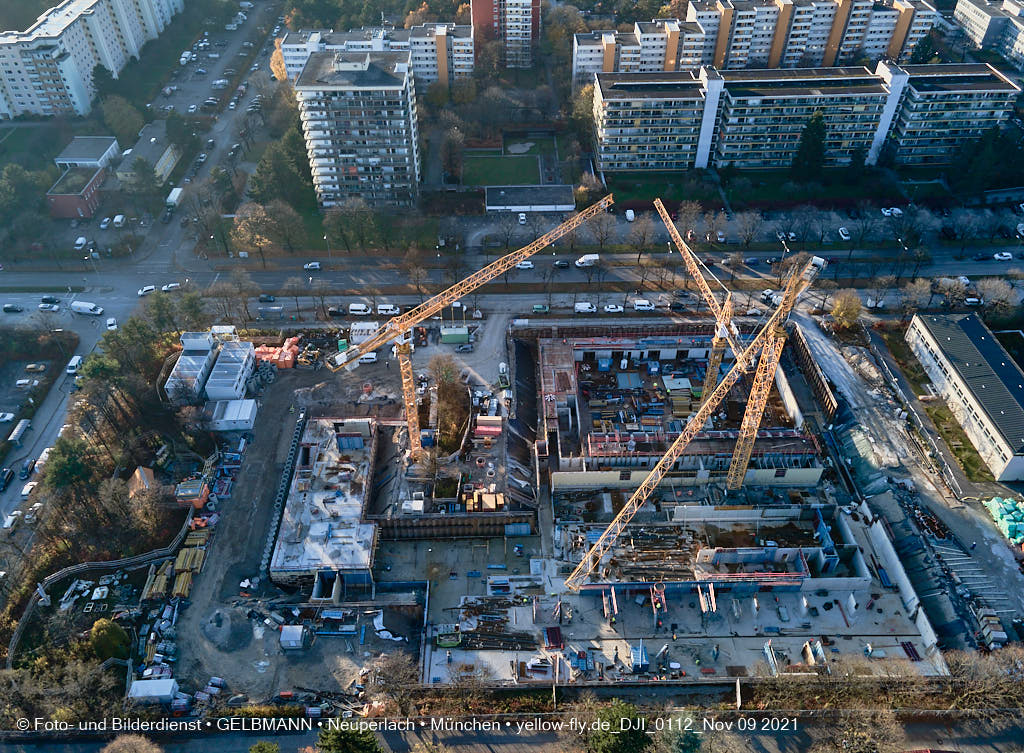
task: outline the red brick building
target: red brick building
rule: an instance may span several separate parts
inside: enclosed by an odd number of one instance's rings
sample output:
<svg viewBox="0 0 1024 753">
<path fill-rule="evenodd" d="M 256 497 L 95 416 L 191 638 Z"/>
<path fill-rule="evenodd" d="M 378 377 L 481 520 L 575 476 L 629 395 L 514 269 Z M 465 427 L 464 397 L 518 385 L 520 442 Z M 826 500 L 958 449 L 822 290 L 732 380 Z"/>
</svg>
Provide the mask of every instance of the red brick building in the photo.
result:
<svg viewBox="0 0 1024 753">
<path fill-rule="evenodd" d="M 47 192 L 46 197 L 51 217 L 68 219 L 87 218 L 93 217 L 100 203 L 100 189 L 106 177 L 106 168 L 72 167 L 64 172 L 54 185 Z"/>
</svg>

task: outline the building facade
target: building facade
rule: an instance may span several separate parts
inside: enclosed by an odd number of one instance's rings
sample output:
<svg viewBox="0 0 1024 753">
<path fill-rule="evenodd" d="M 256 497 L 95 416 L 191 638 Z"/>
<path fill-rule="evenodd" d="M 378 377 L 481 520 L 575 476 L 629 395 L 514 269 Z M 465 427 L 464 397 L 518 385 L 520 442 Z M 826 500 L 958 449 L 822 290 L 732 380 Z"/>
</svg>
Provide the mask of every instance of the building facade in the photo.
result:
<svg viewBox="0 0 1024 753">
<path fill-rule="evenodd" d="M 866 0 L 696 0 L 688 5 L 686 20 L 660 19 L 636 24 L 631 32 L 595 31 L 574 36 L 572 77 L 574 87 L 593 82 L 593 74 L 673 71 L 688 67 L 713 66 L 721 70 L 734 69 L 833 67 L 865 59 L 907 60 L 918 42 L 936 24 L 937 11 L 923 0 L 893 0 L 889 5 Z"/>
<path fill-rule="evenodd" d="M 682 70 L 675 73 L 599 74 L 595 78 L 594 113 L 598 170 L 607 171 L 642 170 L 683 170 L 731 165 L 748 169 L 784 169 L 792 163 L 804 127 L 815 112 L 823 113 L 826 124 L 826 165 L 848 165 L 855 154 L 864 153 L 869 164 L 875 163 L 884 146 L 894 149 L 897 161 L 909 164 L 940 164 L 949 162 L 959 146 L 1009 118 L 1019 87 L 989 65 L 965 64 L 902 67 L 881 62 L 874 73 L 863 67 L 780 70 L 719 70 L 709 67 Z"/>
<path fill-rule="evenodd" d="M 528 68 L 532 66 L 532 45 L 539 39 L 541 24 L 541 7 L 540 0 L 471 0 L 471 14 L 473 31 L 478 43 L 491 40 L 498 40 L 503 43 L 505 50 L 505 64 L 511 68 Z"/>
<path fill-rule="evenodd" d="M 294 85 L 318 203 L 324 208 L 335 206 L 354 196 L 362 197 L 371 205 L 410 206 L 416 201 L 420 171 L 414 77 L 408 52 L 313 52 Z"/>
<path fill-rule="evenodd" d="M 1024 373 L 976 314 L 952 315 L 915 315 L 905 337 L 938 392 L 945 401 L 978 452 L 999 482 L 1024 480 Z"/>
<path fill-rule="evenodd" d="M 1024 65 L 1024 2 L 1020 0 L 1001 0 L 997 2 L 989 2 L 985 0 L 958 0 L 954 10 L 954 18 L 963 29 L 966 35 L 978 48 L 997 51 L 1011 62 L 1019 66 Z"/>
<path fill-rule="evenodd" d="M 417 83 L 423 90 L 432 83 L 440 80 L 450 85 L 453 81 L 471 76 L 473 72 L 475 51 L 472 26 L 429 22 L 409 29 L 398 29 L 391 27 L 371 27 L 345 32 L 317 30 L 303 30 L 287 33 L 282 41 L 281 47 L 288 78 L 293 81 L 297 79 L 312 52 L 372 52 L 409 51 L 411 55 L 411 64 Z"/>
<path fill-rule="evenodd" d="M 64 114 L 86 115 L 90 110 L 95 91 L 92 80 L 94 67 L 101 64 L 116 77 L 132 58 L 137 58 L 146 42 L 159 36 L 175 15 L 183 10 L 185 0 L 67 0 L 45 13 L 26 31 L 0 33 L 0 118 L 12 118 L 23 114 L 49 116 Z"/>
<path fill-rule="evenodd" d="M 62 219 L 80 219 L 93 217 L 100 203 L 100 191 L 107 174 L 106 167 L 69 167 L 47 192 L 46 197 L 50 217 Z"/>
</svg>

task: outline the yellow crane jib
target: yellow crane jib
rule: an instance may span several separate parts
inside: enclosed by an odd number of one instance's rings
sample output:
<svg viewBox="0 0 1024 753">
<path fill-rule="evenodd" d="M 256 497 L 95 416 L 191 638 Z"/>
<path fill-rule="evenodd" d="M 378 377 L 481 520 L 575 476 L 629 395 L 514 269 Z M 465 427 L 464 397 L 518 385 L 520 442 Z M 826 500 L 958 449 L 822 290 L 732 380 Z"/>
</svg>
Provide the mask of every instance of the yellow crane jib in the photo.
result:
<svg viewBox="0 0 1024 753">
<path fill-rule="evenodd" d="M 781 348 L 775 338 L 799 297 L 810 285 L 816 275 L 826 264 L 820 257 L 813 257 L 804 268 L 794 273 L 789 279 L 779 306 L 746 348 L 735 352 L 737 357 L 732 368 L 688 421 L 683 430 L 609 525 L 587 552 L 565 582 L 567 590 L 578 592 L 590 576 L 601 567 L 601 563 L 611 551 L 620 536 L 690 443 L 704 427 L 706 422 L 744 372 L 743 363 L 752 362 L 763 347 Z"/>
</svg>

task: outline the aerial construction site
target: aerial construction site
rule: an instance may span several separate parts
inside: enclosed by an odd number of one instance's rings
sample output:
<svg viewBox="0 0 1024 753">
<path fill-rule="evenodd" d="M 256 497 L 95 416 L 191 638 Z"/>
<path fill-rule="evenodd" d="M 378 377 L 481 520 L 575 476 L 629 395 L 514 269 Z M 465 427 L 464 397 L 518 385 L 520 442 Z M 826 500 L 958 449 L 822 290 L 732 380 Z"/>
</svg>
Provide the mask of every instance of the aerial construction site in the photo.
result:
<svg viewBox="0 0 1024 753">
<path fill-rule="evenodd" d="M 732 292 L 693 254 L 659 201 L 655 203 L 689 279 L 677 298 L 693 302 L 692 311 L 642 309 L 615 317 L 527 315 L 470 309 L 462 300 L 612 205 L 610 195 L 514 253 L 501 257 L 448 289 L 379 323 L 358 322 L 344 336 L 292 338 L 281 348 L 258 346 L 255 358 L 297 362 L 258 389 L 264 397 L 251 444 L 238 446 L 230 478 L 254 502 L 241 517 L 228 506 L 207 551 L 233 546 L 244 566 L 207 555 L 206 571 L 188 576 L 192 606 L 177 624 L 179 640 L 196 635 L 176 679 L 199 686 L 206 675 L 227 676 L 256 699 L 298 689 L 320 699 L 354 698 L 381 657 L 405 653 L 415 681 L 438 687 L 470 681 L 496 686 L 733 682 L 738 678 L 830 673 L 944 675 L 948 670 L 941 650 L 954 641 L 948 605 L 937 603 L 913 542 L 922 518 L 912 498 L 913 482 L 892 482 L 896 459 L 907 455 L 899 428 L 861 442 L 871 423 L 841 429 L 833 355 L 823 355 L 820 329 L 797 310 L 827 264 L 819 257 L 791 254 L 781 290 L 764 297 L 764 309 L 735 306 Z M 155 582 L 179 583 L 162 569 Z M 149 599 L 167 598 L 147 583 Z"/>
<path fill-rule="evenodd" d="M 705 316 L 624 316 L 617 319 L 480 317 L 470 328 L 485 357 L 461 359 L 451 377 L 469 409 L 452 442 L 439 437 L 437 357 L 446 345 L 415 344 L 414 333 L 480 287 L 611 205 L 610 196 L 532 243 L 386 322 L 361 341 L 324 358 L 340 381 L 374 376 L 348 410 L 308 408 L 299 416 L 287 497 L 272 542 L 268 576 L 275 585 L 298 592 L 298 617 L 323 651 L 338 634 L 365 640 L 365 621 L 396 650 L 409 650 L 423 683 L 439 686 L 469 678 L 495 685 L 667 682 L 821 671 L 842 663 L 885 674 L 897 665 L 924 676 L 946 672 L 937 638 L 894 549 L 887 526 L 859 493 L 845 482 L 819 432 L 835 410 L 835 398 L 788 317 L 825 265 L 823 259 L 795 257 L 782 290 L 768 310 L 735 315 L 732 295 L 697 259 L 658 205 Z M 385 375 L 368 355 L 390 348 L 400 368 Z M 376 391 L 390 410 L 370 413 Z"/>
</svg>

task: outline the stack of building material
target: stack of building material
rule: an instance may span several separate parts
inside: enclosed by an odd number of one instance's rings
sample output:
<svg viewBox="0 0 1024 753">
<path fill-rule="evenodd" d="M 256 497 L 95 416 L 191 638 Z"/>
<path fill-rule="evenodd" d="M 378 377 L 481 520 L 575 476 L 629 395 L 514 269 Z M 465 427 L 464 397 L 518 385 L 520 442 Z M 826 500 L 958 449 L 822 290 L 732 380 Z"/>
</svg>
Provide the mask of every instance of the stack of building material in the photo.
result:
<svg viewBox="0 0 1024 753">
<path fill-rule="evenodd" d="M 983 503 L 993 517 L 997 527 L 1009 541 L 1017 545 L 1024 545 L 1024 503 L 1011 498 L 1003 498 L 995 497 Z"/>
<path fill-rule="evenodd" d="M 505 501 L 503 493 L 491 493 L 478 490 L 474 490 L 471 495 L 467 495 L 466 502 L 468 512 L 495 512 L 503 510 L 505 506 Z"/>
<path fill-rule="evenodd" d="M 162 599 L 166 594 L 170 583 L 172 571 L 172 561 L 168 560 L 160 565 L 152 579 L 147 581 L 142 592 L 141 600 Z"/>
<path fill-rule="evenodd" d="M 177 573 L 172 590 L 172 596 L 178 598 L 187 598 L 191 590 L 193 579 L 193 573 L 189 571 Z"/>
<path fill-rule="evenodd" d="M 502 418 L 499 416 L 487 416 L 479 415 L 477 419 L 476 427 L 474 431 L 474 436 L 499 436 L 502 431 Z"/>
<path fill-rule="evenodd" d="M 672 415 L 678 417 L 687 417 L 691 414 L 693 396 L 691 384 L 689 378 L 673 377 L 663 377 L 662 381 L 669 398 L 671 406 Z"/>
<path fill-rule="evenodd" d="M 280 349 L 278 346 L 257 346 L 254 350 L 255 359 L 258 361 L 264 361 L 274 363 L 276 363 Z"/>
<path fill-rule="evenodd" d="M 205 549 L 198 547 L 189 547 L 180 549 L 174 563 L 175 572 L 180 573 L 184 571 L 200 572 L 205 558 Z"/>
<path fill-rule="evenodd" d="M 202 529 L 191 531 L 186 537 L 183 546 L 190 547 L 205 546 L 209 540 L 211 532 L 209 528 L 202 528 Z"/>
<path fill-rule="evenodd" d="M 209 489 L 206 483 L 201 479 L 189 479 L 178 484 L 175 489 L 175 496 L 179 504 L 184 505 L 191 505 L 196 509 L 200 509 L 205 506 L 209 496 Z"/>
<path fill-rule="evenodd" d="M 278 368 L 294 368 L 299 352 L 298 342 L 301 337 L 292 337 L 285 340 L 284 344 L 278 353 L 277 362 Z"/>
</svg>

